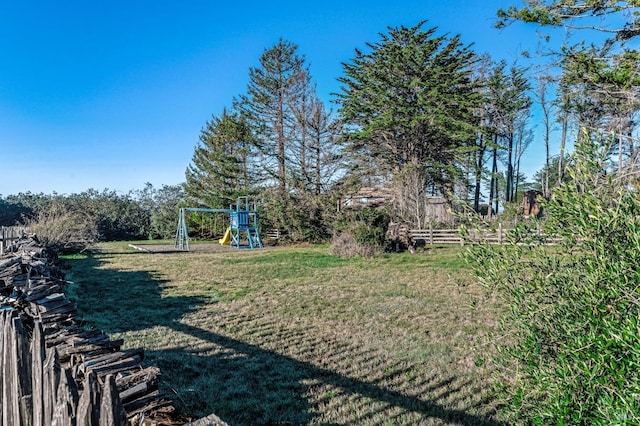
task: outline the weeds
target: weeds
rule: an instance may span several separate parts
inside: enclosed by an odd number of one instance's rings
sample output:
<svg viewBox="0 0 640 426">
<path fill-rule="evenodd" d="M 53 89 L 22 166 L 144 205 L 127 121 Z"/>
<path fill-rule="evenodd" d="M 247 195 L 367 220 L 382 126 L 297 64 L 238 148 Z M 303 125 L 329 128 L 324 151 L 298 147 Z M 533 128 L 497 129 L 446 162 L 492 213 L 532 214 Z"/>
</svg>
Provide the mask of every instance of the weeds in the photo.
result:
<svg viewBox="0 0 640 426">
<path fill-rule="evenodd" d="M 97 226 L 95 218 L 82 212 L 72 211 L 61 205 L 54 204 L 47 210 L 42 210 L 33 218 L 28 220 L 26 225 L 37 237 L 42 244 L 59 252 L 67 252 L 82 251 L 92 246 L 97 242 L 98 236 Z"/>
</svg>

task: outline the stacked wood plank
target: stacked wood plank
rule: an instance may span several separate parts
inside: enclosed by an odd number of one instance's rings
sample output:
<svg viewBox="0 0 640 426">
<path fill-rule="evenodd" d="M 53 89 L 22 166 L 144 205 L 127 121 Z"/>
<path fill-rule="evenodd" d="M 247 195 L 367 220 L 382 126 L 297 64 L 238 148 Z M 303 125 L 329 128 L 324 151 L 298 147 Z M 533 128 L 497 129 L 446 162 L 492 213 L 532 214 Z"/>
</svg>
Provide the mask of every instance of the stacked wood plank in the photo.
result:
<svg viewBox="0 0 640 426">
<path fill-rule="evenodd" d="M 8 246 L 0 257 L 0 413 L 1 425 L 65 426 L 150 425 L 182 425 L 192 419 L 176 412 L 172 401 L 160 393 L 158 386 L 162 374 L 157 367 L 142 367 L 144 352 L 142 348 L 122 350 L 123 340 L 111 340 L 104 332 L 82 328 L 75 319 L 76 307 L 64 294 L 61 286 L 63 276 L 52 265 L 52 256 L 33 239 L 25 239 Z M 192 424 L 203 425 L 225 425 L 213 415 Z"/>
</svg>

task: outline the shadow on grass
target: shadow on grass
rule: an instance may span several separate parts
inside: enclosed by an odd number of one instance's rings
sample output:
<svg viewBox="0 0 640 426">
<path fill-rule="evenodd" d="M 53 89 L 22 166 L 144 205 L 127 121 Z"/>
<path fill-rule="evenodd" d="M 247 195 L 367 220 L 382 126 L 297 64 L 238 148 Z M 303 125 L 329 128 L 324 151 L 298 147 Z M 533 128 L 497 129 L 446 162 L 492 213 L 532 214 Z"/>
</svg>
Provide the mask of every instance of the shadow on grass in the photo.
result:
<svg viewBox="0 0 640 426">
<path fill-rule="evenodd" d="M 124 271 L 101 268 L 101 257 L 89 256 L 82 259 L 69 259 L 64 262 L 70 269 L 67 273 L 73 285 L 68 288 L 68 297 L 76 301 L 81 319 L 91 326 L 108 333 L 121 333 L 145 329 L 178 319 L 187 314 L 196 310 L 207 302 L 204 298 L 195 296 L 171 297 L 162 297 L 162 288 L 166 281 L 159 278 L 155 271 Z"/>
<path fill-rule="evenodd" d="M 161 368 L 167 391 L 175 397 L 186 413 L 199 416 L 215 413 L 231 425 L 306 424 L 419 424 L 435 420 L 458 425 L 498 426 L 503 424 L 476 413 L 492 403 L 488 398 L 468 402 L 474 395 L 485 394 L 477 384 L 463 378 L 424 374 L 416 376 L 414 367 L 391 360 L 381 360 L 372 351 L 343 340 L 330 343 L 331 351 L 325 354 L 323 362 L 305 362 L 317 342 L 312 330 L 282 330 L 275 324 L 252 318 L 252 336 L 261 336 L 258 344 L 243 341 L 233 336 L 233 326 L 242 326 L 243 318 L 231 319 L 229 328 L 216 332 L 181 322 L 184 316 L 197 311 L 210 302 L 200 297 L 162 297 L 163 282 L 152 272 L 131 272 L 100 268 L 99 257 L 68 261 L 75 284 L 72 296 L 76 299 L 82 316 L 87 322 L 108 333 L 139 331 L 158 326 L 195 338 L 207 344 L 202 347 L 183 347 L 147 352 L 147 361 Z M 339 372 L 331 368 L 337 363 L 344 363 L 346 359 L 353 363 L 353 368 L 343 366 Z M 337 414 L 337 421 L 325 419 L 327 410 Z M 361 371 L 381 373 L 372 378 Z M 407 377 L 413 382 L 406 386 Z M 463 405 L 464 409 L 449 408 Z M 272 350 L 267 347 L 277 347 L 278 351 Z"/>
<path fill-rule="evenodd" d="M 197 362 L 199 369 L 195 374 L 207 374 L 212 393 L 194 397 L 225 397 L 213 406 L 215 412 L 234 425 L 277 424 L 308 424 L 314 417 L 314 406 L 325 405 L 335 405 L 336 410 L 345 409 L 350 412 L 343 415 L 347 424 L 407 424 L 406 419 L 395 422 L 388 416 L 400 408 L 398 416 L 405 416 L 406 411 L 414 415 L 410 417 L 423 421 L 433 418 L 456 424 L 494 426 L 502 424 L 470 413 L 471 409 L 490 403 L 486 398 L 467 410 L 446 409 L 439 401 L 446 401 L 446 405 L 455 405 L 461 399 L 481 390 L 473 388 L 473 383 L 454 377 L 442 378 L 426 377 L 420 382 L 412 382 L 412 388 L 420 390 L 420 395 L 413 396 L 390 388 L 380 383 L 392 383 L 410 373 L 409 368 L 398 363 L 381 365 L 386 374 L 373 381 L 353 377 L 305 362 L 289 356 L 213 332 L 176 321 L 169 327 L 224 349 L 221 354 L 200 357 L 196 352 L 189 355 L 200 358 Z M 378 358 L 365 351 L 359 352 L 357 347 L 342 347 L 343 353 L 335 352 L 326 354 L 330 365 L 331 358 L 347 357 L 362 368 L 363 364 L 375 364 Z M 311 387 L 332 389 L 314 397 L 313 407 L 306 397 Z M 433 392 L 438 394 L 437 401 L 423 400 L 421 395 Z M 159 365 L 164 370 L 172 365 Z M 164 354 L 155 354 L 161 360 Z M 335 398 L 338 402 L 331 404 Z"/>
</svg>

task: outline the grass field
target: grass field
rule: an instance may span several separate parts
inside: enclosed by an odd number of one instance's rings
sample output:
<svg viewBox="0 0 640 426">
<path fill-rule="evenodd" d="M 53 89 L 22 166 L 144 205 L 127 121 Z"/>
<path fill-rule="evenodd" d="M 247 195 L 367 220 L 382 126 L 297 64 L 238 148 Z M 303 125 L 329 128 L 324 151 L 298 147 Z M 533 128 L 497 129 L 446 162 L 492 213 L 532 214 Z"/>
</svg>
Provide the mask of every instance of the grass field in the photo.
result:
<svg viewBox="0 0 640 426">
<path fill-rule="evenodd" d="M 436 248 L 415 254 L 392 254 L 372 259 L 342 259 L 331 256 L 327 247 L 273 248 L 258 250 L 150 254 L 132 249 L 125 243 L 107 243 L 92 255 L 67 258 L 70 296 L 78 302 L 81 317 L 91 326 L 105 331 L 115 338 L 124 338 L 127 347 L 145 347 L 147 362 L 162 368 L 164 389 L 184 412 L 200 417 L 214 412 L 232 425 L 282 424 L 293 425 L 408 425 L 431 424 L 500 425 L 495 403 L 489 393 L 490 375 L 487 359 L 492 350 L 490 335 L 497 327 L 497 308 L 470 276 L 458 255 L 461 247 Z"/>
</svg>

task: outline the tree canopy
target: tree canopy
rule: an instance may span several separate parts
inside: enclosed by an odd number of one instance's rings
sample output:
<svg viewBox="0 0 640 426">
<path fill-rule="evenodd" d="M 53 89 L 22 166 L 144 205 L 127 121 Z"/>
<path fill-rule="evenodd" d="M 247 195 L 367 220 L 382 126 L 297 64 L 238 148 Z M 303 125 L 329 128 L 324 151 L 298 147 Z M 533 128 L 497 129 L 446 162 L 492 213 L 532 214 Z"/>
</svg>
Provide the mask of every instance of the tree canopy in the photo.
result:
<svg viewBox="0 0 640 426">
<path fill-rule="evenodd" d="M 388 34 L 382 34 L 379 42 L 367 44 L 368 52 L 357 50 L 351 62 L 343 64 L 344 76 L 338 79 L 342 85 L 338 97 L 341 117 L 347 129 L 348 143 L 352 152 L 365 153 L 381 172 L 397 173 L 410 164 L 422 166 L 431 186 L 442 192 L 451 186 L 455 174 L 454 165 L 457 150 L 474 134 L 473 111 L 481 102 L 472 78 L 472 69 L 476 56 L 469 46 L 463 46 L 459 36 L 436 35 L 437 28 L 422 29 L 424 21 L 412 27 L 389 28 Z"/>
<path fill-rule="evenodd" d="M 615 40 L 625 41 L 640 35 L 640 0 L 591 0 L 587 1 L 579 0 L 556 0 L 552 1 L 536 0 L 525 0 L 524 5 L 520 7 L 512 5 L 505 9 L 500 9 L 497 14 L 499 19 L 496 25 L 499 29 L 517 20 L 529 23 L 534 23 L 544 26 L 564 27 L 574 29 L 590 29 L 611 34 Z"/>
<path fill-rule="evenodd" d="M 305 94 L 307 94 L 310 82 L 310 75 L 304 57 L 297 53 L 298 47 L 293 43 L 281 39 L 276 45 L 264 51 L 260 58 L 260 66 L 249 69 L 249 82 L 246 93 L 235 100 L 235 107 L 241 112 L 253 129 L 256 145 L 261 155 L 263 171 L 266 179 L 275 179 L 280 190 L 285 191 L 287 184 L 287 171 L 291 146 L 296 136 L 297 130 L 295 112 Z"/>
<path fill-rule="evenodd" d="M 188 197 L 197 204 L 215 208 L 226 208 L 235 201 L 238 195 L 247 195 L 251 183 L 248 156 L 251 149 L 252 133 L 246 122 L 236 113 L 229 112 L 225 109 L 219 117 L 214 116 L 201 131 L 198 145 L 195 149 L 191 162 L 186 171 L 186 177 L 185 190 Z"/>
</svg>

